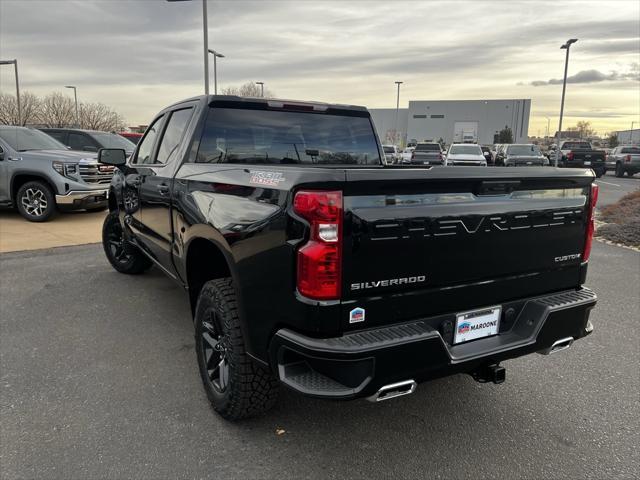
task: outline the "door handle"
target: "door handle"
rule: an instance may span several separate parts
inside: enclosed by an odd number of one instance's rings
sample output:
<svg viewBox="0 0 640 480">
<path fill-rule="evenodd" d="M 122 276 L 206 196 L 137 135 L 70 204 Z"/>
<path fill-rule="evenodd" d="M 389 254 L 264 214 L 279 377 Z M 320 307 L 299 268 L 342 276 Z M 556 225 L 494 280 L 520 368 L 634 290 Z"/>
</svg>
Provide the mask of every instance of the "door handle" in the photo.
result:
<svg viewBox="0 0 640 480">
<path fill-rule="evenodd" d="M 170 191 L 170 189 L 168 185 L 164 184 L 160 184 L 157 188 L 160 194 L 163 195 L 167 195 Z"/>
</svg>

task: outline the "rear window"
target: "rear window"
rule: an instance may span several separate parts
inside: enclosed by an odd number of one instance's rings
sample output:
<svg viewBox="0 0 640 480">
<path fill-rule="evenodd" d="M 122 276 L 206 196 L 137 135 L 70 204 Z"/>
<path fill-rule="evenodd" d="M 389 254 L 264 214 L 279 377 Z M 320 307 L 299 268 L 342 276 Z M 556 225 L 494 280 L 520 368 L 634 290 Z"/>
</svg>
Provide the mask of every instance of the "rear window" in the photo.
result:
<svg viewBox="0 0 640 480">
<path fill-rule="evenodd" d="M 381 165 L 376 138 L 369 117 L 347 116 L 324 113 L 303 113 L 299 112 L 230 108 L 211 108 L 209 112 L 196 160 L 199 163 L 283 164 L 362 165 Z"/>
<path fill-rule="evenodd" d="M 440 145 L 438 144 L 430 144 L 424 143 L 426 144 L 418 144 L 415 148 L 416 151 L 440 151 Z"/>
<path fill-rule="evenodd" d="M 482 155 L 482 152 L 479 146 L 475 145 L 455 145 L 450 147 L 450 154 L 465 154 Z"/>
<path fill-rule="evenodd" d="M 635 148 L 623 148 L 621 152 L 621 153 L 626 154 L 640 154 L 640 148 Z"/>
<path fill-rule="evenodd" d="M 561 148 L 564 150 L 569 150 L 573 149 L 578 150 L 587 150 L 591 149 L 591 145 L 587 142 L 565 142 Z"/>
<path fill-rule="evenodd" d="M 540 151 L 538 147 L 534 145 L 510 145 L 507 149 L 507 154 L 509 155 L 518 156 L 537 155 L 537 156 L 541 155 Z"/>
</svg>

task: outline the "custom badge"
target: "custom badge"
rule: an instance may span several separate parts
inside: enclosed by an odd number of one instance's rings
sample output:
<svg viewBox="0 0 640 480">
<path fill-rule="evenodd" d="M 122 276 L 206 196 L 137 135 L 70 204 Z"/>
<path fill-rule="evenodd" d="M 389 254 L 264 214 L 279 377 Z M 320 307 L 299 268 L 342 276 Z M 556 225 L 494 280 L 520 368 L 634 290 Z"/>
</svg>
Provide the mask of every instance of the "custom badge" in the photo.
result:
<svg viewBox="0 0 640 480">
<path fill-rule="evenodd" d="M 349 318 L 349 323 L 356 323 L 363 322 L 365 319 L 365 311 L 363 308 L 357 307 L 350 311 Z"/>
</svg>

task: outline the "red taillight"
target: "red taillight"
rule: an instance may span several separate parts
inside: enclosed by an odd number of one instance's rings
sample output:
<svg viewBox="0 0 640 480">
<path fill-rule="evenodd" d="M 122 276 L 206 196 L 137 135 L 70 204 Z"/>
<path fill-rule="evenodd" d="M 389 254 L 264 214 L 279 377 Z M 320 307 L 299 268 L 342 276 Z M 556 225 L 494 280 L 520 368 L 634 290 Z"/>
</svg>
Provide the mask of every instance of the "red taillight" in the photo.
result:
<svg viewBox="0 0 640 480">
<path fill-rule="evenodd" d="M 631 155 L 627 155 L 625 158 L 625 162 L 631 162 Z"/>
<path fill-rule="evenodd" d="M 573 161 L 574 157 L 574 153 L 570 151 L 566 156 L 569 161 Z"/>
<path fill-rule="evenodd" d="M 339 299 L 341 294 L 341 263 L 342 241 L 342 191 L 298 191 L 294 197 L 293 208 L 295 212 L 310 223 L 310 236 L 308 242 L 298 250 L 297 261 L 297 287 L 299 292 L 306 297 L 322 300 Z"/>
<path fill-rule="evenodd" d="M 598 197 L 599 189 L 598 185 L 592 183 L 589 207 L 587 214 L 586 236 L 584 249 L 582 259 L 583 263 L 589 260 L 595 228 L 595 210 Z"/>
</svg>

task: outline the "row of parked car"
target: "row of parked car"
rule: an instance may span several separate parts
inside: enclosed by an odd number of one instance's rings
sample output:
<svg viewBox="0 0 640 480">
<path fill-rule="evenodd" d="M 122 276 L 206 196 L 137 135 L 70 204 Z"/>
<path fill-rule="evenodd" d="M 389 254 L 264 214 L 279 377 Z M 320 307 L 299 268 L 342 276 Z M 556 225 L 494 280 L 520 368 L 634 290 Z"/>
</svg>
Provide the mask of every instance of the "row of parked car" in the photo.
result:
<svg viewBox="0 0 640 480">
<path fill-rule="evenodd" d="M 531 144 L 521 144 L 499 145 L 492 147 L 466 143 L 453 143 L 445 151 L 440 144 L 435 142 L 420 142 L 413 146 L 407 147 L 401 152 L 393 145 L 383 145 L 387 164 L 419 165 L 434 165 L 451 166 L 460 165 L 483 166 L 543 166 L 549 164 L 549 159 L 543 155 L 538 146 Z"/>
<path fill-rule="evenodd" d="M 394 145 L 383 145 L 387 164 L 410 165 L 435 165 L 450 166 L 461 165 L 517 167 L 522 166 L 553 166 L 558 155 L 558 168 L 592 168 L 599 178 L 609 170 L 613 170 L 618 178 L 626 174 L 631 176 L 640 171 L 640 147 L 633 145 L 625 145 L 617 147 L 608 153 L 603 150 L 594 149 L 590 143 L 582 140 L 565 140 L 560 145 L 559 154 L 555 144 L 544 154 L 536 144 L 499 144 L 490 146 L 462 143 L 453 143 L 446 150 L 437 142 L 420 142 L 401 151 Z"/>
</svg>

